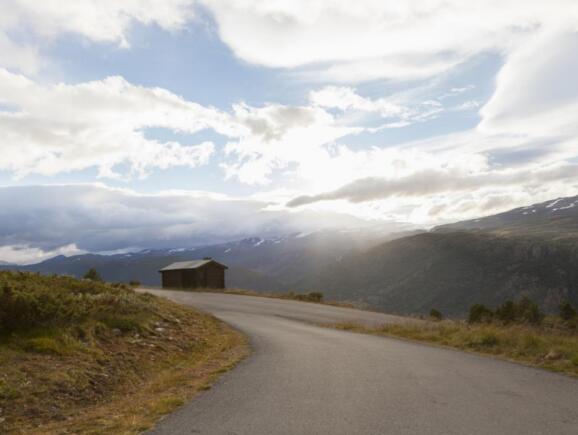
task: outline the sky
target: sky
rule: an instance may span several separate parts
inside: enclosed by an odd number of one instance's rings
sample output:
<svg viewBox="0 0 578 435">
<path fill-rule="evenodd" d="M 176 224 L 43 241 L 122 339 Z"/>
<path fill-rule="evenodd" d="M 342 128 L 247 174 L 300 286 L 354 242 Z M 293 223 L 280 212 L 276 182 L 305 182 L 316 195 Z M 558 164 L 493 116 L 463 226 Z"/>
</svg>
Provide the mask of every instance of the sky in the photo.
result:
<svg viewBox="0 0 578 435">
<path fill-rule="evenodd" d="M 54 256 L 91 252 L 116 252 L 159 247 L 185 247 L 246 237 L 328 229 L 378 227 L 385 231 L 434 225 L 492 214 L 520 206 L 578 193 L 578 3 L 574 0 L 487 0 L 481 3 L 458 0 L 251 0 L 0 0 L 0 261 L 30 263 Z"/>
</svg>

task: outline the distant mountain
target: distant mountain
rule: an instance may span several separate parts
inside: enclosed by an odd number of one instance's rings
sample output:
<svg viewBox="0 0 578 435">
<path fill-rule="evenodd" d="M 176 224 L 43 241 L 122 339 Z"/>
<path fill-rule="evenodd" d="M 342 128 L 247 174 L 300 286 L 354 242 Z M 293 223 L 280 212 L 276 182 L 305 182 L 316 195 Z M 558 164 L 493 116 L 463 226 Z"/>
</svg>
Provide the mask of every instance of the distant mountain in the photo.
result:
<svg viewBox="0 0 578 435">
<path fill-rule="evenodd" d="M 549 311 L 556 310 L 560 302 L 568 300 L 578 305 L 578 245 L 574 239 L 549 240 L 495 235 L 490 233 L 462 232 L 447 233 L 427 233 L 388 242 L 363 253 L 346 258 L 324 270 L 314 279 L 308 282 L 308 286 L 317 288 L 325 292 L 330 298 L 361 301 L 373 307 L 387 312 L 408 313 L 427 313 L 433 307 L 448 315 L 465 315 L 471 304 L 480 303 L 495 306 L 509 299 L 517 299 L 524 295 L 531 297 Z"/>
<path fill-rule="evenodd" d="M 559 199 L 513 210 L 493 216 L 436 227 L 433 231 L 387 242 L 362 253 L 351 255 L 322 270 L 314 277 L 310 277 L 304 286 L 322 290 L 332 298 L 362 301 L 383 311 L 405 313 L 426 313 L 432 308 L 437 308 L 448 314 L 464 315 L 473 303 L 483 303 L 494 307 L 508 299 L 517 299 L 526 295 L 537 301 L 548 311 L 555 311 L 560 302 L 568 300 L 578 305 L 578 197 Z"/>
<path fill-rule="evenodd" d="M 365 231 L 323 231 L 306 234 L 295 234 L 273 238 L 263 238 L 255 237 L 232 242 L 187 249 L 169 249 L 145 250 L 140 252 L 111 255 L 86 254 L 67 257 L 58 256 L 34 265 L 22 266 L 0 266 L 6 268 L 33 271 L 47 274 L 51 273 L 64 274 L 80 277 L 91 267 L 95 267 L 106 281 L 124 281 L 137 280 L 146 285 L 159 286 L 160 282 L 159 269 L 173 262 L 206 257 L 212 257 L 228 266 L 227 277 L 227 286 L 270 292 L 281 292 L 296 288 L 303 277 L 307 276 L 347 255 L 365 250 L 395 236 Z"/>
<path fill-rule="evenodd" d="M 480 302 L 494 307 L 508 299 L 516 299 L 526 295 L 540 303 L 546 310 L 554 311 L 560 302 L 568 300 L 578 305 L 578 197 L 562 198 L 482 218 L 437 227 L 429 232 L 418 231 L 402 234 L 385 235 L 378 231 L 326 231 L 273 238 L 249 238 L 238 241 L 188 249 L 153 250 L 106 256 L 92 254 L 54 258 L 35 265 L 17 267 L 24 270 L 81 276 L 91 267 L 95 267 L 107 281 L 138 280 L 147 285 L 160 285 L 159 269 L 173 262 L 210 256 L 230 267 L 227 276 L 227 286 L 271 292 L 294 291 L 323 291 L 329 299 L 357 301 L 387 312 L 410 313 L 427 313 L 432 307 L 450 315 L 464 315 L 472 304 Z"/>
<path fill-rule="evenodd" d="M 515 209 L 491 216 L 436 227 L 433 231 L 444 232 L 450 232 L 468 230 L 496 231 L 502 234 L 532 234 L 553 237 L 566 237 L 572 234 L 578 234 L 578 196 L 562 198 Z"/>
</svg>

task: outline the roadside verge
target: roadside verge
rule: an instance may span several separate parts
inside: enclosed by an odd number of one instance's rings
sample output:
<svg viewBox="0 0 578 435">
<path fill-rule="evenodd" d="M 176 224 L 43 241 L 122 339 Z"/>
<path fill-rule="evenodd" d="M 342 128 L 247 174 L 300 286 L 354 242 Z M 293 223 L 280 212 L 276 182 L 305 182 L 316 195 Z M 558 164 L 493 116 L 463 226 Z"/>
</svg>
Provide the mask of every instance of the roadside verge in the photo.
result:
<svg viewBox="0 0 578 435">
<path fill-rule="evenodd" d="M 56 276 L 50 277 L 23 273 L 1 272 L 0 277 L 0 433 L 23 434 L 136 434 L 150 428 L 163 416 L 173 411 L 200 392 L 209 388 L 218 376 L 231 369 L 248 354 L 248 345 L 244 336 L 210 315 L 149 294 L 138 294 L 126 287 Z"/>
</svg>

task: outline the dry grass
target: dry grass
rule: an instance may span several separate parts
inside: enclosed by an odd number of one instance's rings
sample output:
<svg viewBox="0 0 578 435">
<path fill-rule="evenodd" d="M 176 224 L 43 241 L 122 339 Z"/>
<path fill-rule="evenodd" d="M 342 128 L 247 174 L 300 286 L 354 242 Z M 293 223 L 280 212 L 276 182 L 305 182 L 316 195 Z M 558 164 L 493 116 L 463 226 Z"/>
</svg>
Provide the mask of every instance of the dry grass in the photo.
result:
<svg viewBox="0 0 578 435">
<path fill-rule="evenodd" d="M 367 307 L 360 303 L 351 302 L 331 301 L 324 300 L 323 298 L 319 299 L 310 296 L 313 293 L 297 293 L 292 292 L 286 293 L 268 293 L 252 291 L 253 290 L 238 289 L 232 288 L 234 289 L 226 289 L 221 292 L 228 294 L 262 297 L 277 299 L 292 300 L 300 301 L 340 307 L 346 308 L 363 309 L 367 309 Z M 203 289 L 202 291 L 214 292 L 214 290 L 208 289 Z M 317 294 L 314 291 L 313 294 Z"/>
<path fill-rule="evenodd" d="M 0 309 L 0 324 L 5 329 L 0 336 L 0 433 L 27 434 L 136 434 L 152 426 L 160 418 L 180 406 L 200 391 L 207 389 L 218 376 L 231 368 L 248 353 L 248 346 L 243 336 L 212 316 L 151 295 L 139 295 L 128 289 L 58 277 L 45 277 L 29 274 L 1 274 L 3 297 L 16 309 L 3 313 Z M 37 322 L 32 328 L 26 320 L 30 313 L 44 313 L 49 310 L 50 316 L 36 315 Z M 65 316 L 72 311 L 74 316 Z"/>
<path fill-rule="evenodd" d="M 159 419 L 175 410 L 203 391 L 207 390 L 218 377 L 231 369 L 248 354 L 248 348 L 244 337 L 219 322 L 215 322 L 213 332 L 205 338 L 211 342 L 210 348 L 205 348 L 202 354 L 196 353 L 168 358 L 149 368 L 149 375 L 144 379 L 126 384 L 113 393 L 104 403 L 78 410 L 64 422 L 53 422 L 32 430 L 26 429 L 20 433 L 44 435 L 61 434 L 138 434 L 152 427 Z"/>
<path fill-rule="evenodd" d="M 525 325 L 514 325 L 506 326 L 495 324 L 472 325 L 459 321 L 446 320 L 441 322 L 426 322 L 384 325 L 378 328 L 372 328 L 353 323 L 346 323 L 327 325 L 335 328 L 357 332 L 394 337 L 435 344 L 467 351 L 490 355 L 504 359 L 571 375 L 578 376 L 578 335 L 576 331 L 542 327 L 533 327 Z"/>
</svg>

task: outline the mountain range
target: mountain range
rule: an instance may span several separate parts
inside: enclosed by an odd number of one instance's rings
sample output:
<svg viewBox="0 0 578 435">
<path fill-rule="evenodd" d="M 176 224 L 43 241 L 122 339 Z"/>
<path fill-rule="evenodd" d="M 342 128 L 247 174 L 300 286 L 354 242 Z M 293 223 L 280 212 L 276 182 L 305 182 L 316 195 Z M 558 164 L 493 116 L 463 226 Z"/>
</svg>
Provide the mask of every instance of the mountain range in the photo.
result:
<svg viewBox="0 0 578 435">
<path fill-rule="evenodd" d="M 158 270 L 172 262 L 197 258 L 212 257 L 228 266 L 227 286 L 270 292 L 303 291 L 322 291 L 328 299 L 358 302 L 379 310 L 406 314 L 427 313 L 433 307 L 448 315 L 463 316 L 472 304 L 480 302 L 494 307 L 506 300 L 528 296 L 537 301 L 546 311 L 554 311 L 563 300 L 578 303 L 578 196 L 558 199 L 482 218 L 436 227 L 429 231 L 418 231 L 385 235 L 367 230 L 351 231 L 322 231 L 309 234 L 295 234 L 274 238 L 249 238 L 238 241 L 188 249 L 148 250 L 139 252 L 111 255 L 86 254 L 67 257 L 59 256 L 37 264 L 25 266 L 0 266 L 6 268 L 81 276 L 91 267 L 95 267 L 107 281 L 137 280 L 147 285 L 160 285 Z"/>
</svg>

